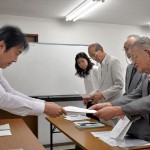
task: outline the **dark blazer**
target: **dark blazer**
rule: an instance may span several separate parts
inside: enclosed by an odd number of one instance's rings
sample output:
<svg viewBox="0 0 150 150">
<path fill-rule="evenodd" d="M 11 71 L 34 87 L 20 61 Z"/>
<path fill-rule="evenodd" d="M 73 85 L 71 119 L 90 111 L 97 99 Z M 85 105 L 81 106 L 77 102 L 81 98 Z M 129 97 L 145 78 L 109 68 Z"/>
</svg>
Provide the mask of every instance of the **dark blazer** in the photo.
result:
<svg viewBox="0 0 150 150">
<path fill-rule="evenodd" d="M 142 75 L 144 74 L 137 71 L 136 72 L 133 77 L 131 81 L 132 73 L 132 71 L 134 67 L 134 65 L 130 64 L 127 66 L 126 72 L 125 83 L 125 91 L 124 95 L 126 95 L 133 91 L 133 90 L 137 88 L 137 87 L 141 82 L 143 79 Z"/>
<path fill-rule="evenodd" d="M 112 102 L 112 105 L 122 105 L 121 107 L 124 112 L 129 119 L 131 120 L 137 116 L 139 116 L 142 118 L 138 120 L 134 122 L 133 122 L 128 132 L 128 134 L 135 136 L 135 137 L 149 141 L 150 141 L 150 105 L 150 95 L 148 92 L 148 84 L 149 77 L 147 75 L 147 78 L 139 85 L 137 89 L 133 90 L 130 94 L 122 97 L 122 98 Z"/>
</svg>

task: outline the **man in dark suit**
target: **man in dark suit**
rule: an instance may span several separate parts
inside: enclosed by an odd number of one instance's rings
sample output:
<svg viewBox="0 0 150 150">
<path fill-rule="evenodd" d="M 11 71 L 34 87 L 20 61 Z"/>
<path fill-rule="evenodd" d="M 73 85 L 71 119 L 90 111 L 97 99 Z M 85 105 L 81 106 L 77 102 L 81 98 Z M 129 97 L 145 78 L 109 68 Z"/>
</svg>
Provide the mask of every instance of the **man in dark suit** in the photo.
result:
<svg viewBox="0 0 150 150">
<path fill-rule="evenodd" d="M 110 120 L 116 116 L 120 116 L 125 115 L 131 120 L 136 118 L 135 117 L 140 116 L 140 119 L 134 122 L 130 128 L 128 132 L 128 134 L 132 135 L 138 138 L 150 141 L 150 39 L 147 37 L 141 37 L 132 44 L 130 48 L 131 50 L 131 58 L 132 62 L 139 72 L 142 72 L 147 74 L 147 78 L 132 92 L 128 95 L 122 97 L 122 98 L 115 100 L 114 101 L 101 104 L 96 104 L 89 109 L 93 109 L 98 111 L 93 115 L 102 118 L 106 120 Z"/>
<path fill-rule="evenodd" d="M 125 91 L 124 95 L 126 95 L 133 91 L 133 90 L 137 88 L 137 87 L 141 82 L 144 78 L 146 76 L 142 73 L 138 72 L 136 68 L 135 68 L 133 64 L 130 63 L 127 67 L 126 71 L 125 80 Z M 130 61 L 131 57 L 131 52 L 130 48 L 131 44 L 133 44 L 136 40 L 140 38 L 138 35 L 129 35 L 127 39 L 124 44 L 124 49 L 127 59 L 129 59 Z"/>
</svg>

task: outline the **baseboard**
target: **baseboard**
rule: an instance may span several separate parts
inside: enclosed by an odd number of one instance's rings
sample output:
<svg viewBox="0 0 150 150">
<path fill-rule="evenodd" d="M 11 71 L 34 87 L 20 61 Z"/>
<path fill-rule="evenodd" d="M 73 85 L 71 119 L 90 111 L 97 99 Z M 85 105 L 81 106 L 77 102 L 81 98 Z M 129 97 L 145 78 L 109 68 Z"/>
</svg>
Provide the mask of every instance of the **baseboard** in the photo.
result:
<svg viewBox="0 0 150 150">
<path fill-rule="evenodd" d="M 64 143 L 57 143 L 53 144 L 54 147 L 67 145 L 73 145 L 75 143 L 71 142 L 68 142 Z M 50 147 L 50 144 L 44 144 L 43 146 L 46 148 Z"/>
</svg>

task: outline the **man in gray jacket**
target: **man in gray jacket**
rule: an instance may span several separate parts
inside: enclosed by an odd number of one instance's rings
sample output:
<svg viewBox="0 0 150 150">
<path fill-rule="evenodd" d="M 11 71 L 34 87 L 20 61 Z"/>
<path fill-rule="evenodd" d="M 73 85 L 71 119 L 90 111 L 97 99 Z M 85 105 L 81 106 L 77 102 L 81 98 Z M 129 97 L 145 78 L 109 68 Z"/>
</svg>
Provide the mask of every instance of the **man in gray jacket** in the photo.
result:
<svg viewBox="0 0 150 150">
<path fill-rule="evenodd" d="M 98 111 L 93 115 L 102 118 L 106 120 L 110 120 L 116 116 L 121 116 L 126 115 L 130 120 L 135 119 L 135 118 L 140 116 L 140 119 L 139 119 L 133 123 L 128 132 L 128 134 L 130 134 L 138 138 L 144 139 L 145 140 L 150 141 L 150 90 L 150 43 L 150 39 L 147 37 L 141 37 L 141 38 L 134 42 L 131 46 L 131 58 L 134 65 L 140 73 L 141 72 L 145 73 L 147 74 L 147 78 L 132 92 L 130 94 L 123 97 L 114 101 L 101 104 L 96 104 L 89 109 L 93 109 Z"/>
<path fill-rule="evenodd" d="M 99 63 L 98 74 L 98 88 L 96 93 L 92 96 L 91 97 L 93 104 L 99 103 L 110 102 L 121 97 L 122 97 L 123 93 L 122 90 L 124 85 L 123 80 L 122 69 L 120 61 L 116 58 L 106 53 L 102 46 L 98 43 L 94 43 L 88 46 L 88 52 L 91 58 L 97 62 Z M 118 120 L 119 119 L 113 119 L 113 120 L 105 122 L 103 121 L 105 123 L 109 125 L 114 126 Z M 102 119 L 101 120 L 102 122 Z"/>
<path fill-rule="evenodd" d="M 129 63 L 129 64 L 126 69 L 125 82 L 125 91 L 124 95 L 126 95 L 133 91 L 133 90 L 137 88 L 137 87 L 145 77 L 146 76 L 142 73 L 141 73 L 138 71 L 137 70 L 132 63 Z M 140 38 L 138 35 L 129 35 L 127 38 L 127 39 L 124 44 L 124 48 L 125 54 L 128 60 L 129 59 L 130 61 L 131 57 L 131 52 L 130 47 L 136 40 Z"/>
</svg>

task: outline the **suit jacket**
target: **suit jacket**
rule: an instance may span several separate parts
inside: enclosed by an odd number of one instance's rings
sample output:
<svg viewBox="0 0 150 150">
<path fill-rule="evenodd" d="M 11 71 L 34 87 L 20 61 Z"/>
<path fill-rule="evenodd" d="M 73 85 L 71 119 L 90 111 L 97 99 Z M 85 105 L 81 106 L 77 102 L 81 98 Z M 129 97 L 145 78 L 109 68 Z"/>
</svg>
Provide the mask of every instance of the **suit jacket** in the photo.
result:
<svg viewBox="0 0 150 150">
<path fill-rule="evenodd" d="M 112 105 L 122 105 L 121 107 L 123 111 L 124 111 L 128 118 L 132 120 L 134 118 L 137 116 L 141 116 L 141 119 L 138 120 L 134 122 L 133 123 L 130 128 L 128 132 L 128 134 L 132 135 L 138 138 L 144 139 L 145 140 L 150 141 L 150 119 L 149 115 L 150 111 L 150 95 L 148 95 L 148 87 L 148 82 L 149 78 L 147 75 L 147 78 L 139 85 L 137 89 L 136 89 L 128 95 L 123 97 L 123 98 L 117 100 L 112 102 Z"/>
<path fill-rule="evenodd" d="M 134 65 L 133 64 L 129 64 L 127 67 L 126 71 L 125 84 L 125 91 L 124 95 L 126 95 L 133 91 L 135 89 L 136 89 L 140 82 L 142 81 L 143 77 L 141 76 L 144 74 L 137 71 L 136 72 L 133 77 L 131 81 L 132 73 L 132 71 L 134 67 Z"/>
<path fill-rule="evenodd" d="M 123 79 L 121 64 L 120 64 L 119 60 L 112 56 L 108 55 L 107 54 L 105 58 L 99 67 L 98 71 L 99 81 L 99 87 L 98 91 L 103 94 L 104 98 L 103 100 L 102 98 L 102 102 L 111 101 L 118 98 L 122 96 L 122 90 L 124 85 L 123 82 L 124 82 Z"/>
</svg>

